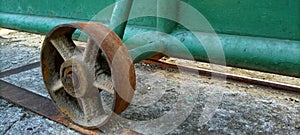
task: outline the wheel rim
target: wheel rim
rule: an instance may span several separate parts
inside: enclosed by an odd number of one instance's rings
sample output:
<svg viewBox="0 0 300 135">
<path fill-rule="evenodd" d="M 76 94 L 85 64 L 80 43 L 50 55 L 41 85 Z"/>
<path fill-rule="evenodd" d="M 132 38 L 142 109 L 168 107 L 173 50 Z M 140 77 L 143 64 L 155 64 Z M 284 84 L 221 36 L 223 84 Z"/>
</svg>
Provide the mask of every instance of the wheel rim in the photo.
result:
<svg viewBox="0 0 300 135">
<path fill-rule="evenodd" d="M 77 23 L 60 25 L 54 28 L 46 37 L 43 44 L 41 52 L 41 63 L 43 77 L 47 90 L 53 101 L 62 113 L 70 120 L 79 125 L 89 128 L 96 128 L 101 126 L 107 122 L 111 117 L 124 111 L 130 104 L 135 88 L 135 73 L 131 57 L 122 41 L 116 34 L 106 27 L 98 23 L 90 22 L 85 23 Z M 72 35 L 77 29 L 89 35 L 88 43 L 84 49 L 75 45 L 72 39 Z M 114 94 L 114 100 L 111 110 L 109 110 L 103 106 L 99 91 L 104 90 Z M 103 59 L 102 53 L 105 57 Z"/>
</svg>

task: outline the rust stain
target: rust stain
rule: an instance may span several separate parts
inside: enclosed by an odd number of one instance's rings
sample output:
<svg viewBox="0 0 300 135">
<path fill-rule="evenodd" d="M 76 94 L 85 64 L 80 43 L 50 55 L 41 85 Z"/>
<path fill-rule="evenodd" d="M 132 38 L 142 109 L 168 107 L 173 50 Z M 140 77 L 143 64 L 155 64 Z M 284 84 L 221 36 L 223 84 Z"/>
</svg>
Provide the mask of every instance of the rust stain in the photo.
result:
<svg viewBox="0 0 300 135">
<path fill-rule="evenodd" d="M 63 114 L 64 114 L 69 118 L 72 120 L 76 119 L 75 118 L 73 114 L 72 116 L 72 112 L 71 114 L 67 109 L 60 107 L 59 108 Z"/>
<path fill-rule="evenodd" d="M 46 65 L 46 60 L 42 59 L 44 60 L 41 60 L 42 67 L 41 65 L 42 69 L 42 73 L 44 78 L 44 81 L 48 81 L 49 79 L 49 73 L 46 71 L 49 71 Z"/>
</svg>

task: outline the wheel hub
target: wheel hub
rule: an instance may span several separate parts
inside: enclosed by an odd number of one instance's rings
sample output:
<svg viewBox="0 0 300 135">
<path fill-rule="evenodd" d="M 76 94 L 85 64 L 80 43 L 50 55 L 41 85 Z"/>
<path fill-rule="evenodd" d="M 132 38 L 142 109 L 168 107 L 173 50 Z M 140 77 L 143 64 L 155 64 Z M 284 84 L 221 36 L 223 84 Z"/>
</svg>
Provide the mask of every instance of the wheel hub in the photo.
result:
<svg viewBox="0 0 300 135">
<path fill-rule="evenodd" d="M 89 80 L 92 80 L 93 76 L 89 75 L 89 71 L 83 63 L 77 60 L 73 59 L 65 61 L 61 66 L 60 71 L 60 78 L 64 87 L 66 92 L 73 97 L 77 98 L 82 97 L 86 94 L 87 94 L 86 87 L 92 84 L 89 84 Z"/>
</svg>

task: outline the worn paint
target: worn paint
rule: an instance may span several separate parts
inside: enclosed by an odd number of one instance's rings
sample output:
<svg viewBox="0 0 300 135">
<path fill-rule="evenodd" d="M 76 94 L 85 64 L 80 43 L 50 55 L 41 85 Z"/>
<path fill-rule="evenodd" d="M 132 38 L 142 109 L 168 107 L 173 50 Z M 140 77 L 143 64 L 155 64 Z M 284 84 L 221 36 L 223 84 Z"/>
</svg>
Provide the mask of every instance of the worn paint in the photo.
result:
<svg viewBox="0 0 300 135">
<path fill-rule="evenodd" d="M 111 18 L 110 25 L 109 23 L 109 28 L 111 29 L 122 39 L 124 35 L 125 30 L 128 20 L 131 9 L 133 2 L 133 0 L 115 0 L 117 1 L 114 8 Z"/>
</svg>

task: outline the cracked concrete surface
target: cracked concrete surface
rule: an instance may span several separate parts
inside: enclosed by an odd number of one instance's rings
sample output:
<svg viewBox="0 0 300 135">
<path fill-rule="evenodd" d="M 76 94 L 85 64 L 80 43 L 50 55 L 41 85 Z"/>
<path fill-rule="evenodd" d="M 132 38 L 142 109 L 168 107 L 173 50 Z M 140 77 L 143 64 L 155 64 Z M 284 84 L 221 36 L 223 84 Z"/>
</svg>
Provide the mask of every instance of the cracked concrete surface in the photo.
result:
<svg viewBox="0 0 300 135">
<path fill-rule="evenodd" d="M 0 135 L 13 135 L 22 134 L 26 135 L 26 134 L 53 135 L 62 134 L 71 135 L 75 134 L 73 135 L 79 134 L 72 130 L 70 130 L 61 125 L 40 116 L 35 115 L 30 112 L 28 112 L 22 108 L 16 106 L 7 102 L 6 100 L 0 99 L 0 125 Z"/>
<path fill-rule="evenodd" d="M 300 93 L 281 91 L 255 85 L 251 85 L 233 81 L 215 80 L 211 78 L 189 74 L 178 75 L 178 73 L 166 71 L 151 65 L 143 64 L 136 64 L 137 72 L 137 89 L 134 100 L 135 104 L 129 107 L 121 116 L 123 118 L 117 118 L 116 122 L 112 122 L 102 128 L 101 130 L 112 135 L 115 130 L 125 127 L 129 127 L 145 134 L 153 134 L 153 131 L 146 131 L 161 123 L 144 125 L 134 122 L 154 119 L 169 113 L 173 109 L 178 109 L 182 114 L 187 116 L 186 120 L 181 123 L 176 127 L 171 124 L 162 126 L 175 128 L 167 134 L 283 134 L 300 135 Z M 50 120 L 44 118 L 12 104 L 0 98 L 0 135 L 29 134 L 47 135 L 50 134 L 80 134 Z M 12 31 L 4 33 L 0 31 L 0 72 L 4 71 L 35 62 L 39 60 L 39 51 L 43 36 L 29 33 Z M 45 97 L 49 97 L 44 87 L 39 67 L 31 70 L 12 75 L 1 79 L 39 94 Z M 199 119 L 211 115 L 205 112 L 208 108 L 208 104 L 213 104 L 218 100 L 214 95 L 219 96 L 220 104 L 216 107 L 212 116 L 205 122 L 201 126 Z M 166 121 L 176 121 L 177 117 L 173 117 Z M 163 92 L 163 95 L 157 95 L 156 90 Z M 184 106 L 173 104 L 177 102 L 182 102 Z M 192 109 L 188 114 L 183 110 L 188 110 L 190 106 Z M 184 94 L 188 95 L 185 98 L 180 96 Z M 189 90 L 192 93 L 184 93 Z M 161 129 L 156 128 L 158 133 Z M 126 118 L 127 120 L 121 119 Z"/>
<path fill-rule="evenodd" d="M 1 112 L 0 118 L 2 121 L 0 127 L 0 129 L 3 129 L 0 132 L 0 134 L 6 134 L 16 122 L 22 120 L 24 118 L 25 114 L 23 113 L 21 108 L 15 107 L 11 104 L 10 104 L 6 101 L 2 99 L 0 99 L 0 114 Z M 6 112 L 16 112 L 13 115 Z"/>
</svg>

